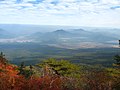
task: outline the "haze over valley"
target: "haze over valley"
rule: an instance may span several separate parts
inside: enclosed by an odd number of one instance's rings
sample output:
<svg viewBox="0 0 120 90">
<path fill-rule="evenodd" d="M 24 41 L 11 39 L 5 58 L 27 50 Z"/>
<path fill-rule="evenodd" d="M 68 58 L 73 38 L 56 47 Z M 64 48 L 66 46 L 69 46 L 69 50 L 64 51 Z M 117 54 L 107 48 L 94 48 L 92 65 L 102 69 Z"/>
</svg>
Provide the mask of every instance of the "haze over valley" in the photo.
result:
<svg viewBox="0 0 120 90">
<path fill-rule="evenodd" d="M 101 64 L 107 66 L 111 66 L 111 63 L 113 63 L 113 59 L 112 61 L 114 55 L 119 52 L 118 47 L 118 42 L 120 35 L 120 29 L 118 28 L 108 28 L 90 27 L 64 26 L 60 26 L 42 25 L 44 26 L 38 25 L 29 25 L 9 24 L 1 24 L 0 27 L 0 50 L 4 52 L 9 60 L 13 63 L 18 64 L 23 61 L 27 63 L 28 65 L 31 64 L 35 64 L 42 61 L 42 60 L 50 58 L 64 59 L 69 60 L 75 63 L 90 64 Z M 109 62 L 110 63 L 106 64 L 105 63 L 109 61 Z"/>
<path fill-rule="evenodd" d="M 47 45 L 56 47 L 65 48 L 73 49 L 80 48 L 94 48 L 111 47 L 116 47 L 118 46 L 118 42 L 120 35 L 120 29 L 114 28 L 106 28 L 92 27 L 90 28 L 86 27 L 64 26 L 49 26 L 29 25 L 17 25 L 13 24 L 9 25 L 2 24 L 1 26 L 0 24 L 0 43 L 38 43 L 43 45 Z"/>
</svg>

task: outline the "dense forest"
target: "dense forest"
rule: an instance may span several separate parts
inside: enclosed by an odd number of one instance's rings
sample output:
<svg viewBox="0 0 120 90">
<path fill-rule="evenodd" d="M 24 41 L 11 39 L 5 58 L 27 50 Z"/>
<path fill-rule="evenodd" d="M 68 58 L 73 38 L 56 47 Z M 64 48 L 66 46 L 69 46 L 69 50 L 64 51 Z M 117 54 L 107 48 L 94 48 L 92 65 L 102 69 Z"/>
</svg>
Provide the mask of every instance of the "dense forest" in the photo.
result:
<svg viewBox="0 0 120 90">
<path fill-rule="evenodd" d="M 45 60 L 44 61 L 33 66 L 32 65 L 28 66 L 25 66 L 25 64 L 23 61 L 19 66 L 9 63 L 4 54 L 1 51 L 0 58 L 0 90 L 26 90 L 24 89 L 33 90 L 120 90 L 120 56 L 118 55 L 115 56 L 114 59 L 117 62 L 113 64 L 113 67 L 109 68 L 103 67 L 99 65 L 88 65 L 74 64 L 66 60 L 57 60 L 52 58 Z"/>
</svg>

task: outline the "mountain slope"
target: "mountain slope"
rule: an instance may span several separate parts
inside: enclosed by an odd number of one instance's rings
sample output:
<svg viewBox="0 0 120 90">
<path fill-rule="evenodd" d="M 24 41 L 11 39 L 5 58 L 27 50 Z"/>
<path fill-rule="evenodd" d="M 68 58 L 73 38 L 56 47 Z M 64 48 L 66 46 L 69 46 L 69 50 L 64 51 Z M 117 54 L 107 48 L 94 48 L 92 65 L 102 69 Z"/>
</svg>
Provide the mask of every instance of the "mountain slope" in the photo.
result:
<svg viewBox="0 0 120 90">
<path fill-rule="evenodd" d="M 0 38 L 3 39 L 8 38 L 12 38 L 13 37 L 10 32 L 6 31 L 7 30 L 0 29 Z"/>
</svg>

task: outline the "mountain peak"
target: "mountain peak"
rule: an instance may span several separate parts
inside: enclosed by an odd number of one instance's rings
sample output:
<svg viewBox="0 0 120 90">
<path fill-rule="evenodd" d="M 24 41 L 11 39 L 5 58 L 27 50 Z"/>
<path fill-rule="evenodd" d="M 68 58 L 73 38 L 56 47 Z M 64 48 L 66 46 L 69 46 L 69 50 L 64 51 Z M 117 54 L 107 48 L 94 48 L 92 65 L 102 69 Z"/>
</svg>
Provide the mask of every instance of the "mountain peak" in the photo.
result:
<svg viewBox="0 0 120 90">
<path fill-rule="evenodd" d="M 0 28 L 0 32 L 4 32 L 6 31 Z"/>
<path fill-rule="evenodd" d="M 83 29 L 74 29 L 74 31 L 86 31 Z"/>
<path fill-rule="evenodd" d="M 54 31 L 56 33 L 64 33 L 68 32 L 62 29 Z"/>
</svg>

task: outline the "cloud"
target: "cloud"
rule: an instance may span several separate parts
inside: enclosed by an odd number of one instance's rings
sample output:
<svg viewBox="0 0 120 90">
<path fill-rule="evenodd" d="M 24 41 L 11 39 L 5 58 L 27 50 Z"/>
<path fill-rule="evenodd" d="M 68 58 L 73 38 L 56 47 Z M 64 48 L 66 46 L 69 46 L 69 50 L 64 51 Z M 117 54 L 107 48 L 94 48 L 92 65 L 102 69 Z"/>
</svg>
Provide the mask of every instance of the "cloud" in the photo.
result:
<svg viewBox="0 0 120 90">
<path fill-rule="evenodd" d="M 120 22 L 119 14 L 120 16 L 120 0 L 0 0 L 0 23 L 9 23 L 34 24 L 49 24 L 68 25 L 72 25 L 91 26 L 108 26 L 119 27 L 120 23 L 119 20 Z"/>
<path fill-rule="evenodd" d="M 114 10 L 115 9 L 120 9 L 120 6 L 113 6 L 110 8 Z"/>
</svg>

